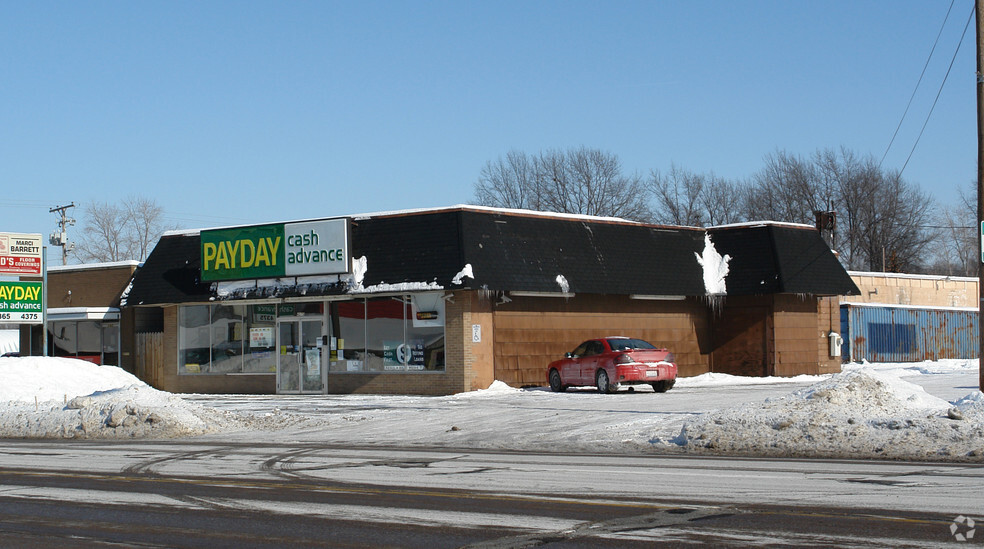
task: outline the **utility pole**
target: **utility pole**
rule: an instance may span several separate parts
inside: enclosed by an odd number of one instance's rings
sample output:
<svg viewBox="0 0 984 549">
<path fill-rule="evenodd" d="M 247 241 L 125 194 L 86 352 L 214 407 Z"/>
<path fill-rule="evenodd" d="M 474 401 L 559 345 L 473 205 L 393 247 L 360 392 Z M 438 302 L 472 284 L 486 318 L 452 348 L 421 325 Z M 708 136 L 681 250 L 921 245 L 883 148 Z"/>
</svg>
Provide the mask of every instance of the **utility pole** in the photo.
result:
<svg viewBox="0 0 984 549">
<path fill-rule="evenodd" d="M 62 249 L 62 265 L 67 265 L 67 258 L 68 252 L 74 250 L 74 243 L 69 242 L 67 238 L 67 227 L 75 225 L 75 219 L 67 217 L 66 213 L 69 208 L 74 208 L 75 204 L 73 202 L 68 205 L 55 207 L 49 210 L 49 213 L 58 213 L 60 216 L 58 223 L 59 230 L 51 234 L 48 241 L 54 246 L 60 246 Z"/>
<path fill-rule="evenodd" d="M 977 135 L 978 139 L 977 148 L 978 155 L 977 165 L 978 207 L 977 211 L 979 249 L 981 253 L 978 269 L 979 307 L 984 307 L 984 32 L 981 27 L 984 23 L 984 0 L 975 0 L 977 51 L 976 59 L 977 71 L 976 95 L 977 99 Z M 979 312 L 978 322 L 979 326 L 979 388 L 984 390 L 984 371 L 981 367 L 981 353 L 984 349 L 984 325 L 981 321 Z"/>
</svg>

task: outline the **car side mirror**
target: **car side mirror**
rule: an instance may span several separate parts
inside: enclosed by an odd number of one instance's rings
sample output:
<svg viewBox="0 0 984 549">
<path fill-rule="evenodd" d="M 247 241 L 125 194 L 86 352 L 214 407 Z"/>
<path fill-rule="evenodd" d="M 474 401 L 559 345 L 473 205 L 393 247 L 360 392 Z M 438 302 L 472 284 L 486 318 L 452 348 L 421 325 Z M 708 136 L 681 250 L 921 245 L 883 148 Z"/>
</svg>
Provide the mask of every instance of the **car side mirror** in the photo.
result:
<svg viewBox="0 0 984 549">
<path fill-rule="evenodd" d="M 571 352 L 567 352 L 566 354 L 565 352 L 565 358 L 571 359 L 569 358 L 574 358 L 574 356 Z"/>
</svg>

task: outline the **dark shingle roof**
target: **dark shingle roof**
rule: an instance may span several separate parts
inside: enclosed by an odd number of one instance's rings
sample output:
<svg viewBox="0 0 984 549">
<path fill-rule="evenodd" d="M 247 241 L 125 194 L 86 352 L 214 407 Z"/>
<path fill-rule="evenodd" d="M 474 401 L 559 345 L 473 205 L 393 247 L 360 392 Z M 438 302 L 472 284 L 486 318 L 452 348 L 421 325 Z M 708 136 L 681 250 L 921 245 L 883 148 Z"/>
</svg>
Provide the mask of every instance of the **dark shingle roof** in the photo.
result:
<svg viewBox="0 0 984 549">
<path fill-rule="evenodd" d="M 708 230 L 717 252 L 731 256 L 727 281 L 727 294 L 732 295 L 748 295 L 782 293 L 797 293 L 819 295 L 855 295 L 860 292 L 848 274 L 816 230 L 808 227 L 777 224 L 713 228 Z"/>
<path fill-rule="evenodd" d="M 637 224 L 512 215 L 497 213 L 465 211 L 462 215 L 465 261 L 473 266 L 475 280 L 465 280 L 469 286 L 501 291 L 559 292 L 558 274 L 566 278 L 571 293 L 690 295 L 703 294 L 702 271 L 692 255 L 702 248 L 703 231 L 683 228 L 668 229 Z"/>
<path fill-rule="evenodd" d="M 434 283 L 446 289 L 468 288 L 495 291 L 561 292 L 558 275 L 565 277 L 571 293 L 599 294 L 704 295 L 702 270 L 695 257 L 704 249 L 704 230 L 692 228 L 655 226 L 595 218 L 551 216 L 512 211 L 464 207 L 353 218 L 352 223 L 352 256 L 368 258 L 363 287 L 381 284 Z M 816 231 L 805 228 L 766 224 L 708 230 L 718 253 L 731 255 L 727 285 L 728 295 L 787 293 L 833 295 L 857 293 L 857 288 Z M 200 247 L 198 233 L 168 235 L 162 238 L 135 277 L 126 303 L 131 306 L 209 301 L 218 297 L 210 284 L 200 282 Z M 344 283 L 280 288 L 275 296 L 344 294 L 349 290 Z M 459 286 L 450 281 L 468 263 L 475 278 L 464 278 Z M 259 294 L 238 297 L 267 297 Z"/>
</svg>

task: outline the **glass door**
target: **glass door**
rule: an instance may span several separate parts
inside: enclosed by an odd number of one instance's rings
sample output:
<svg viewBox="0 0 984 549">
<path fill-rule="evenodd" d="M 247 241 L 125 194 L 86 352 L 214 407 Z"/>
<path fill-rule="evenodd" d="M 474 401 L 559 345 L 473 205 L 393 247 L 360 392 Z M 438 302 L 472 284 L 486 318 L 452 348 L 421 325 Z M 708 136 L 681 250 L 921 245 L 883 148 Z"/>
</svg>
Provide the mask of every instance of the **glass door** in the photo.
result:
<svg viewBox="0 0 984 549">
<path fill-rule="evenodd" d="M 277 393 L 322 393 L 324 389 L 324 373 L 321 341 L 323 324 L 321 318 L 280 318 L 278 322 L 278 338 Z"/>
</svg>

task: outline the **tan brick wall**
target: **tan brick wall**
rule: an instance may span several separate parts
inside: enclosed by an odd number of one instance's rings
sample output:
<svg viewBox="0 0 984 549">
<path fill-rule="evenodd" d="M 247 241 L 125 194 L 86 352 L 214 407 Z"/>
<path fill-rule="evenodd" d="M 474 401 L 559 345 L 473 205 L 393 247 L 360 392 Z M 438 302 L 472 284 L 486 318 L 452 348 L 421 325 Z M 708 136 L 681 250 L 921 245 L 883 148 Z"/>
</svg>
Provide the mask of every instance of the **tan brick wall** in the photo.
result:
<svg viewBox="0 0 984 549">
<path fill-rule="evenodd" d="M 463 379 L 465 390 L 476 390 L 488 388 L 495 381 L 494 368 L 494 351 L 496 336 L 492 311 L 492 304 L 490 300 L 481 298 L 477 292 L 459 292 L 454 296 L 468 306 L 457 316 L 460 320 L 460 336 L 455 338 L 456 343 L 460 343 L 462 347 Z M 475 341 L 477 335 L 479 341 Z"/>
<path fill-rule="evenodd" d="M 828 335 L 830 331 L 839 332 L 839 311 L 836 298 L 826 298 L 802 297 L 784 294 L 775 296 L 774 326 L 775 364 L 774 373 L 779 376 L 793 376 L 803 374 L 815 374 L 840 372 L 840 358 L 829 356 L 829 344 Z"/>
<path fill-rule="evenodd" d="M 695 300 L 677 301 L 656 301 L 632 300 L 625 296 L 603 296 L 591 295 L 566 298 L 512 297 L 512 302 L 494 305 L 494 344 L 495 378 L 513 386 L 546 386 L 546 367 L 585 340 L 598 337 L 618 335 L 641 338 L 659 346 L 665 346 L 675 353 L 681 376 L 691 376 L 709 371 L 708 352 L 700 350 L 700 341 L 706 341 L 706 308 Z"/>
<path fill-rule="evenodd" d="M 844 296 L 840 301 L 856 303 L 875 303 L 935 307 L 976 307 L 979 299 L 978 280 L 974 278 L 919 275 L 909 275 L 889 273 L 866 273 L 850 272 L 851 278 L 859 288 L 861 293 L 857 296 Z"/>
<path fill-rule="evenodd" d="M 830 346 L 829 335 L 831 331 L 837 333 L 842 337 L 841 329 L 839 297 L 825 297 L 819 299 L 818 316 L 818 355 L 819 373 L 823 374 L 841 372 L 842 356 L 830 356 Z"/>
<path fill-rule="evenodd" d="M 47 303 L 49 308 L 88 307 L 106 307 L 113 306 L 127 285 L 136 267 L 135 263 L 103 268 L 84 268 L 76 270 L 62 270 L 50 271 L 48 275 Z"/>
</svg>

